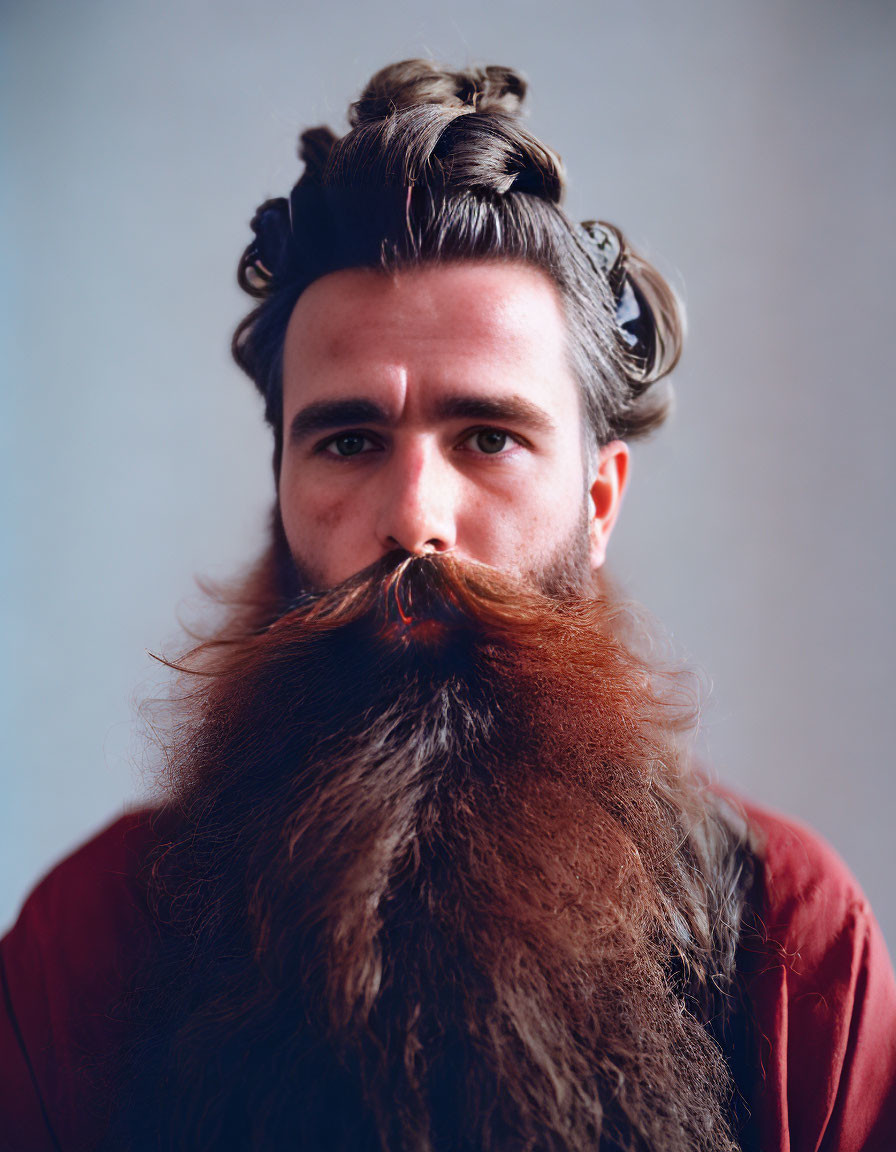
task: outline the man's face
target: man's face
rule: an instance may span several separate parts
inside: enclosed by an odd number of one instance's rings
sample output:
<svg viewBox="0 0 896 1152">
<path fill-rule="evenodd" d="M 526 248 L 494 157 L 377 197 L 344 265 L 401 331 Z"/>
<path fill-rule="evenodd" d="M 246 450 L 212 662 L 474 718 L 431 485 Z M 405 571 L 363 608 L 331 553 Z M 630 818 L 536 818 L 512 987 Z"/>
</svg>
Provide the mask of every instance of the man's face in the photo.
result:
<svg viewBox="0 0 896 1152">
<path fill-rule="evenodd" d="M 289 322 L 284 349 L 283 388 L 284 441 L 279 493 L 284 531 L 298 569 L 314 587 L 331 587 L 397 548 L 411 553 L 446 552 L 547 584 L 559 575 L 581 581 L 599 565 L 625 480 L 626 453 L 618 442 L 602 452 L 596 480 L 586 476 L 579 390 L 567 362 L 567 332 L 560 299 L 548 276 L 522 263 L 468 262 L 406 270 L 391 276 L 369 269 L 339 270 L 316 281 L 300 296 Z"/>
</svg>

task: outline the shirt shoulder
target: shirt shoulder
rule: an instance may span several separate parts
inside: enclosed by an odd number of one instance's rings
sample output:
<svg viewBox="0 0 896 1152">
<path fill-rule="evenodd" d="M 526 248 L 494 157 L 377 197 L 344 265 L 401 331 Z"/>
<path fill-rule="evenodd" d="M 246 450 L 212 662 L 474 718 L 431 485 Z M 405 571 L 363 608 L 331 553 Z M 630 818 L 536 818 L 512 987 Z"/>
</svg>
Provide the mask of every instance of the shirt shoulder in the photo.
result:
<svg viewBox="0 0 896 1152">
<path fill-rule="evenodd" d="M 149 922 L 138 877 L 143 859 L 155 836 L 156 811 L 143 808 L 123 814 L 61 861 L 36 886 L 25 901 L 15 925 L 0 943 L 0 976 L 3 998 L 0 1007 L 0 1062 L 5 1070 L 0 1087 L 0 1116 L 11 1147 L 36 1151 L 43 1148 L 90 1147 L 91 1090 L 98 1057 L 105 1054 L 118 1035 L 115 1007 L 129 973 L 139 960 Z"/>
<path fill-rule="evenodd" d="M 871 911 L 860 885 L 842 859 L 820 835 L 801 822 L 753 804 L 744 804 L 753 833 L 757 854 L 762 864 L 764 908 L 768 920 L 766 928 L 772 938 L 786 937 L 791 945 L 799 945 L 804 937 L 810 950 L 814 941 L 823 943 L 831 928 L 840 923 L 852 913 L 871 916 Z"/>
<path fill-rule="evenodd" d="M 896 981 L 882 933 L 860 885 L 837 853 L 816 833 L 799 822 L 752 804 L 744 804 L 759 866 L 754 902 L 755 928 L 743 941 L 744 969 L 755 1014 L 762 1097 L 763 1149 L 822 1152 L 890 1152 L 896 1145 Z"/>
</svg>

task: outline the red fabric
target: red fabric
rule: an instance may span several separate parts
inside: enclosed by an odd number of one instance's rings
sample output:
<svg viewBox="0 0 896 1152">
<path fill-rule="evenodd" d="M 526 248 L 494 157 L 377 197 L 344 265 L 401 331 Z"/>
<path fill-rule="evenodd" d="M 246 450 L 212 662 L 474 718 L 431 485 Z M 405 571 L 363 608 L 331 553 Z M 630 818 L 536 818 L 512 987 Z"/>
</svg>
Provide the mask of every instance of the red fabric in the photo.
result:
<svg viewBox="0 0 896 1152">
<path fill-rule="evenodd" d="M 762 1071 L 752 1102 L 762 1152 L 892 1152 L 896 1147 L 896 980 L 879 928 L 854 878 L 835 854 L 810 830 L 747 804 L 745 811 L 763 838 L 759 913 L 767 930 L 767 943 L 747 945 L 745 968 L 758 1036 Z M 11 1152 L 78 1152 L 96 1147 L 102 1135 L 83 1069 L 86 1054 L 105 1051 L 118 1039 L 120 1026 L 108 1015 L 131 965 L 143 915 L 135 875 L 142 850 L 153 838 L 148 812 L 126 814 L 56 867 L 28 897 L 16 925 L 0 945 L 0 1147 Z"/>
<path fill-rule="evenodd" d="M 140 855 L 152 838 L 148 812 L 128 814 L 99 833 L 53 869 L 27 898 L 15 926 L 0 943 L 0 1148 L 7 1152 L 79 1152 L 97 1147 L 102 1134 L 85 1069 L 92 1054 L 107 1051 L 121 1036 L 109 1012 L 135 959 L 131 945 L 144 922 L 136 876 Z"/>
<path fill-rule="evenodd" d="M 762 1152 L 894 1152 L 896 1148 L 896 979 L 879 926 L 855 879 L 835 853 L 808 828 L 752 805 L 745 805 L 748 817 L 764 836 L 760 911 L 769 943 L 747 956 L 748 987 L 758 1029 L 762 1072 L 755 1103 Z"/>
</svg>

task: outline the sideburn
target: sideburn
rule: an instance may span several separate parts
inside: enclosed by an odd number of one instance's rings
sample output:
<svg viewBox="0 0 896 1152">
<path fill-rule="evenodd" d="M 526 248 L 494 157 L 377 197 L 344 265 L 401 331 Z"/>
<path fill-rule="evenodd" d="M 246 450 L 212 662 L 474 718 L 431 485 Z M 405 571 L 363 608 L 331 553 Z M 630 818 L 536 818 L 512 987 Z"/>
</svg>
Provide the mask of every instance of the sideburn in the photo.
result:
<svg viewBox="0 0 896 1152">
<path fill-rule="evenodd" d="M 113 1139 L 130 1148 L 296 1147 L 322 1149 L 508 1152 L 513 1149 L 735 1149 L 726 1111 L 730 1084 L 723 1056 L 707 1029 L 731 978 L 741 902 L 742 846 L 685 768 L 679 742 L 694 716 L 677 680 L 650 667 L 620 642 L 617 610 L 603 599 L 554 601 L 484 569 L 437 558 L 389 559 L 330 593 L 309 597 L 264 628 L 219 637 L 211 665 L 194 652 L 197 683 L 168 754 L 172 834 L 153 855 L 150 888 L 162 939 L 131 1006 L 137 1025 Z"/>
</svg>

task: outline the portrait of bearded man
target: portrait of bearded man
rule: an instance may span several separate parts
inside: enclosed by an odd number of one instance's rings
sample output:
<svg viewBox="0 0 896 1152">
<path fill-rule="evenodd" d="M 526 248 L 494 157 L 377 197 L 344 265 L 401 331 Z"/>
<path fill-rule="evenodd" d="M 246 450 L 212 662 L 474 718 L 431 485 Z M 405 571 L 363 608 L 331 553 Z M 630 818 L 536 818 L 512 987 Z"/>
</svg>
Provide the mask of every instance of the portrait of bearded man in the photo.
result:
<svg viewBox="0 0 896 1152">
<path fill-rule="evenodd" d="M 661 654 L 647 617 L 623 603 L 601 571 L 628 479 L 629 443 L 661 425 L 670 399 L 663 382 L 681 355 L 682 318 L 670 287 L 608 222 L 573 223 L 562 210 L 565 175 L 558 156 L 523 126 L 524 79 L 501 66 L 455 72 L 412 59 L 377 72 L 351 110 L 347 135 L 310 128 L 299 141 L 304 171 L 289 195 L 260 205 L 239 268 L 240 284 L 258 303 L 234 333 L 233 354 L 260 391 L 274 436 L 275 499 L 266 550 L 245 577 L 220 593 L 224 611 L 214 631 L 177 659 L 159 804 L 128 815 L 60 865 L 33 895 L 4 944 L 3 1109 L 13 1148 L 405 1150 L 409 1152 L 613 1149 L 881 1149 L 896 1142 L 896 984 L 875 918 L 843 864 L 808 831 L 732 797 L 703 774 L 691 751 L 699 701 L 689 672 Z M 55 978 L 34 966 L 37 938 L 57 937 L 73 902 L 93 930 Z"/>
</svg>

